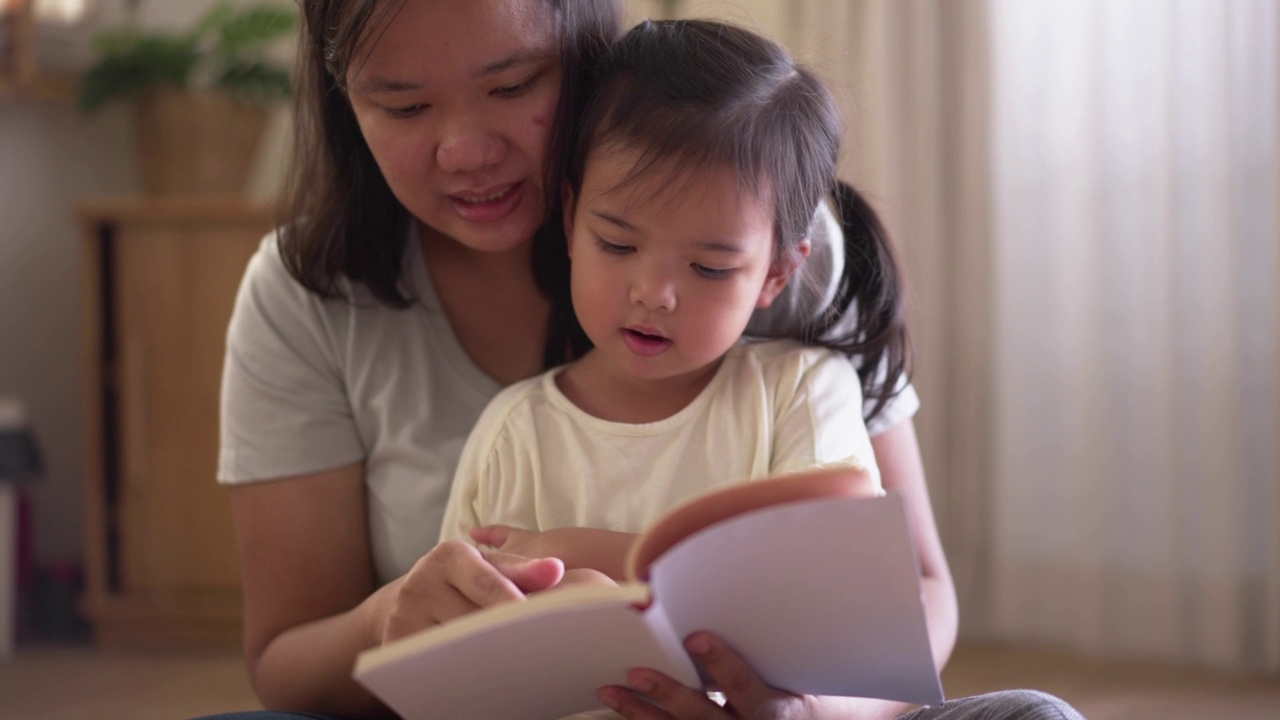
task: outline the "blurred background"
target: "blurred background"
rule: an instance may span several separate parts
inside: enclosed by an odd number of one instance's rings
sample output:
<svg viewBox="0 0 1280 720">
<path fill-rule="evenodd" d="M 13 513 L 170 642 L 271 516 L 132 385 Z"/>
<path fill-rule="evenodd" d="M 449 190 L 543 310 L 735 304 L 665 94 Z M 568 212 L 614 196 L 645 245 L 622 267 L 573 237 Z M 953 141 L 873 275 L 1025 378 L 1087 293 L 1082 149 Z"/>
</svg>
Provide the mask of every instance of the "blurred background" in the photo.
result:
<svg viewBox="0 0 1280 720">
<path fill-rule="evenodd" d="M 1280 3 L 1270 0 L 630 0 L 632 18 L 694 16 L 733 20 L 779 39 L 826 78 L 840 100 L 848 129 L 842 174 L 868 194 L 887 221 L 908 267 L 916 383 L 924 402 L 917 421 L 937 517 L 960 592 L 962 644 L 947 678 L 949 694 L 1028 682 L 1062 693 L 1093 717 L 1280 717 L 1280 71 Z M 38 480 L 0 482 L 12 510 L 0 514 L 0 547 L 13 546 L 17 652 L 0 663 L 0 711 L 25 686 L 30 709 L 52 718 L 68 701 L 30 691 L 43 678 L 86 668 L 121 681 L 153 671 L 156 682 L 218 688 L 225 706 L 150 703 L 172 715 L 242 707 L 253 698 L 235 661 L 203 649 L 234 643 L 235 569 L 225 497 L 213 483 L 220 336 L 243 262 L 267 227 L 289 140 L 287 103 L 265 92 L 258 135 L 230 143 L 251 148 L 238 170 L 214 172 L 208 188 L 157 188 L 155 161 L 139 154 L 163 113 L 126 94 L 85 112 L 83 80 L 99 60 L 90 39 L 107 27 L 188 34 L 216 14 L 212 0 L 0 0 L 0 396 L 11 404 L 10 427 L 38 441 L 43 459 Z M 188 273 L 176 289 L 146 285 L 161 266 Z M 151 666 L 128 648 L 186 648 Z M 259 64 L 290 57 L 289 39 L 266 43 Z M 1204 681 L 1214 704 L 1177 694 Z M 96 636 L 100 655 L 60 648 Z M 147 343 L 190 347 L 189 358 Z M 269 76 L 240 74 L 270 89 Z M 203 297 L 205 309 L 174 310 Z M 191 445 L 169 437 L 185 426 Z"/>
</svg>

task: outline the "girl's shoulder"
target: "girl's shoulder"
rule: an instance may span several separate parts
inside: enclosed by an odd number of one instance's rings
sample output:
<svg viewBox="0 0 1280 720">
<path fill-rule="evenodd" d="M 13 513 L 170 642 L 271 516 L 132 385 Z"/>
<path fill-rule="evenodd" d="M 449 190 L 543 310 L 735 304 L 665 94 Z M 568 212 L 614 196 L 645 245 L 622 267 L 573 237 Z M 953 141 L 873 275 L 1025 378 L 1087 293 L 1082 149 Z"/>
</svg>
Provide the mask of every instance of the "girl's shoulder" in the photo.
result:
<svg viewBox="0 0 1280 720">
<path fill-rule="evenodd" d="M 548 405 L 554 403 L 554 376 L 561 368 L 556 368 L 508 385 L 497 392 L 483 409 L 472 435 L 488 435 L 487 443 L 491 444 L 506 431 L 510 431 L 513 425 L 522 427 L 536 421 L 536 417 Z"/>
<path fill-rule="evenodd" d="M 725 357 L 726 370 L 736 383 L 760 384 L 773 395 L 790 396 L 807 388 L 819 387 L 837 389 L 842 393 L 858 393 L 860 403 L 860 385 L 856 369 L 844 354 L 824 347 L 806 345 L 796 340 L 743 341 L 733 347 Z"/>
<path fill-rule="evenodd" d="M 847 356 L 833 349 L 815 345 L 808 345 L 793 339 L 745 339 L 732 347 L 725 357 L 726 362 L 754 364 L 762 368 L 777 368 L 790 366 L 801 367 L 809 367 L 830 362 L 837 362 L 844 365 L 850 365 Z"/>
</svg>

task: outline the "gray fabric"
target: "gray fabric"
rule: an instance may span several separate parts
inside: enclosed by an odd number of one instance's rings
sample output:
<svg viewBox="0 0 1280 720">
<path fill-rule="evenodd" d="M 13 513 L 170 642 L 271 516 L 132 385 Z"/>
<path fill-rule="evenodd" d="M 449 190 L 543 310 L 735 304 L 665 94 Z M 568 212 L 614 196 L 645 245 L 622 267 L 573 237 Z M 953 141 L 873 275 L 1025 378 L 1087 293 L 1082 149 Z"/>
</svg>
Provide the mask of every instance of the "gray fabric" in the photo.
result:
<svg viewBox="0 0 1280 720">
<path fill-rule="evenodd" d="M 941 705 L 920 708 L 899 716 L 897 720 L 1085 720 L 1079 712 L 1063 700 L 1047 693 L 1026 689 L 1018 689 L 984 694 L 951 700 Z"/>
<path fill-rule="evenodd" d="M 1082 715 L 1063 700 L 1047 693 L 1033 690 L 1020 689 L 995 692 L 951 700 L 942 705 L 922 708 L 900 715 L 897 720 L 1084 720 Z M 253 711 L 204 717 L 196 720 L 296 720 L 302 718 L 309 718 L 317 720 L 342 720 L 337 717 L 306 713 L 290 713 L 267 711 Z"/>
</svg>

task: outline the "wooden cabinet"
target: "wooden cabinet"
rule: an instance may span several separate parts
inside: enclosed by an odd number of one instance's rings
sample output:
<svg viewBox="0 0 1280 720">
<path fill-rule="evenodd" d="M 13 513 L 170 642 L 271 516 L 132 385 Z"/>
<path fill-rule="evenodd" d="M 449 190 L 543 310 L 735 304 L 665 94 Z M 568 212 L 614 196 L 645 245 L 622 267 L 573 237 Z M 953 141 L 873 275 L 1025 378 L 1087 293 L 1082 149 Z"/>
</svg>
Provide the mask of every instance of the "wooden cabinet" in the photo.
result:
<svg viewBox="0 0 1280 720">
<path fill-rule="evenodd" d="M 99 643 L 139 645 L 237 645 L 241 630 L 241 599 L 238 562 L 226 489 L 215 482 L 218 441 L 219 389 L 227 326 L 241 274 L 273 220 L 270 208 L 241 199 L 194 198 L 116 199 L 83 203 L 78 211 L 83 230 L 83 280 L 87 418 L 86 527 L 86 590 L 82 606 Z"/>
</svg>

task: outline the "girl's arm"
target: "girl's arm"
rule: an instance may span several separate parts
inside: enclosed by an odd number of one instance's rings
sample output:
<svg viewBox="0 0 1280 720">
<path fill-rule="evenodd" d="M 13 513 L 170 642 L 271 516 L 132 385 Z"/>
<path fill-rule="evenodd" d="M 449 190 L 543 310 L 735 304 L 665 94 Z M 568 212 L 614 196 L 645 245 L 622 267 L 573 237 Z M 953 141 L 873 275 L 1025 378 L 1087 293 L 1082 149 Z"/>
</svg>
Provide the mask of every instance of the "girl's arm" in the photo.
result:
<svg viewBox="0 0 1280 720">
<path fill-rule="evenodd" d="M 524 557 L 549 557 L 561 559 L 566 570 L 595 570 L 619 582 L 627 580 L 626 561 L 630 550 L 638 535 L 629 533 L 579 527 L 559 528 L 541 532 L 524 530 L 504 525 L 491 525 L 471 529 L 470 536 L 477 544 L 494 547 L 503 552 Z"/>
<path fill-rule="evenodd" d="M 459 543 L 444 543 L 423 557 L 407 575 L 377 589 L 369 546 L 362 464 L 356 464 L 310 475 L 234 486 L 230 493 L 244 586 L 244 647 L 252 683 L 264 708 L 360 717 L 395 717 L 350 677 L 358 652 L 479 607 L 520 597 L 560 581 L 559 563 L 490 556 L 488 563 L 474 549 Z"/>
</svg>

